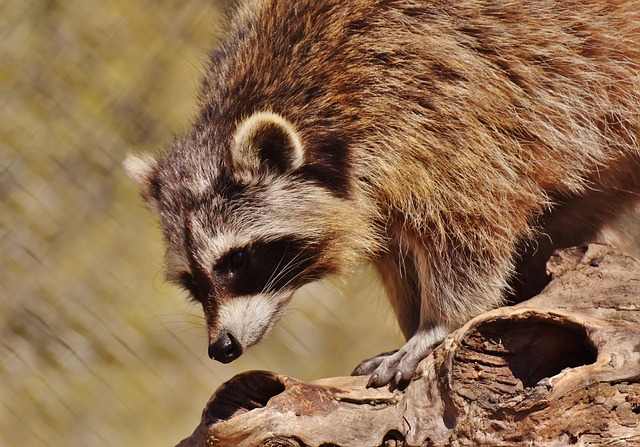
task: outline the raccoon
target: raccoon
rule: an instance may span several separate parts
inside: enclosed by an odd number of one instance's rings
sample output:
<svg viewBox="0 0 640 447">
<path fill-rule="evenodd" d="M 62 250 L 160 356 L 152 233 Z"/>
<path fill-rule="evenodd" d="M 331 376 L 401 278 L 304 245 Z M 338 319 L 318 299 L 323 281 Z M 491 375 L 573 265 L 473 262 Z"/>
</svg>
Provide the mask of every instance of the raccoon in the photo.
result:
<svg viewBox="0 0 640 447">
<path fill-rule="evenodd" d="M 476 315 L 504 304 L 509 297 L 532 295 L 545 285 L 544 263 L 555 248 L 596 240 L 608 223 L 635 206 L 640 188 L 640 0 L 243 0 L 229 9 L 225 21 L 226 36 L 209 55 L 199 99 L 200 108 L 189 131 L 178 137 L 164 155 L 130 155 L 124 166 L 159 217 L 167 247 L 167 277 L 187 289 L 203 308 L 209 334 L 209 357 L 230 363 L 271 330 L 298 287 L 331 275 L 347 276 L 365 262 L 376 266 L 406 342 L 399 350 L 363 362 L 354 373 L 370 375 L 369 386 L 401 385 L 411 379 L 419 362 L 448 334 Z"/>
</svg>

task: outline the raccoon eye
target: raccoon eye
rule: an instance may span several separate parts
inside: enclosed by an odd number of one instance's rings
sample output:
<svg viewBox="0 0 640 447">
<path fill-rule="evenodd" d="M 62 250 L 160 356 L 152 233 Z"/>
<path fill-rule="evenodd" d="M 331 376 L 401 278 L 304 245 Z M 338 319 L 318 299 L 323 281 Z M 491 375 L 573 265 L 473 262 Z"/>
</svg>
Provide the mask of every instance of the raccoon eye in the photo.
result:
<svg viewBox="0 0 640 447">
<path fill-rule="evenodd" d="M 239 249 L 231 252 L 223 258 L 216 268 L 217 271 L 227 274 L 231 273 L 235 273 L 239 271 L 244 265 L 248 256 L 247 250 L 243 249 Z"/>
<path fill-rule="evenodd" d="M 246 256 L 246 254 L 245 250 L 236 250 L 231 254 L 230 261 L 230 266 L 231 270 L 237 270 L 241 268 L 244 264 Z"/>
</svg>

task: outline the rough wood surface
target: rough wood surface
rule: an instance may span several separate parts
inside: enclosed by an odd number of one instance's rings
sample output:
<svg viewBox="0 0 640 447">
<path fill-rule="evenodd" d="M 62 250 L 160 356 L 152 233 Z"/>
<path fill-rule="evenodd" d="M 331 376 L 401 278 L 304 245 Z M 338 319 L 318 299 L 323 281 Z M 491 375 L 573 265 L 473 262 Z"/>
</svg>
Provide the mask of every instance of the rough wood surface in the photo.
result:
<svg viewBox="0 0 640 447">
<path fill-rule="evenodd" d="M 250 372 L 239 375 L 224 384 L 213 394 L 193 435 L 180 443 L 178 447 L 225 446 L 518 446 L 640 446 L 640 263 L 607 247 L 593 245 L 561 251 L 548 263 L 555 280 L 539 295 L 519 305 L 499 309 L 479 316 L 451 335 L 422 362 L 415 377 L 404 390 L 366 389 L 366 377 L 337 377 L 308 382 L 268 372 Z"/>
</svg>

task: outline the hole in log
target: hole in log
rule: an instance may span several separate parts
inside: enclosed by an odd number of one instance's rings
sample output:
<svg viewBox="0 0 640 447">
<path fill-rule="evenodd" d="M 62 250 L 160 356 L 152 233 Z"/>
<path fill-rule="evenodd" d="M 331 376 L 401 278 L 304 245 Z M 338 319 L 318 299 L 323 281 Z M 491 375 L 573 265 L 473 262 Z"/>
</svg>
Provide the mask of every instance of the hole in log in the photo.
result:
<svg viewBox="0 0 640 447">
<path fill-rule="evenodd" d="M 590 342 L 583 327 L 568 321 L 563 322 L 537 317 L 531 317 L 526 319 L 503 319 L 486 323 L 477 328 L 480 338 L 485 340 L 484 348 L 491 353 L 504 358 L 513 376 L 520 380 L 525 387 L 533 387 L 542 379 L 554 376 L 566 368 L 573 368 L 594 363 L 596 359 L 597 353 Z"/>
<path fill-rule="evenodd" d="M 207 405 L 204 411 L 204 423 L 208 425 L 225 420 L 242 413 L 266 406 L 269 400 L 285 390 L 285 386 L 277 377 L 271 373 L 259 371 L 252 371 L 234 377 L 219 388 Z"/>
<path fill-rule="evenodd" d="M 397 430 L 393 429 L 393 430 L 388 431 L 383 440 L 382 447 L 403 447 L 405 444 L 405 440 L 403 435 Z"/>
</svg>

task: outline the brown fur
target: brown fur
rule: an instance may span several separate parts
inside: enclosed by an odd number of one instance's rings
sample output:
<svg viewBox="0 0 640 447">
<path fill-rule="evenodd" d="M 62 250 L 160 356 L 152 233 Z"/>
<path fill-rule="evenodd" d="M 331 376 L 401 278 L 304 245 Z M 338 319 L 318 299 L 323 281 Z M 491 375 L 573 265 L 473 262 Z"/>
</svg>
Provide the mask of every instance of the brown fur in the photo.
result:
<svg viewBox="0 0 640 447">
<path fill-rule="evenodd" d="M 281 178 L 321 185 L 332 194 L 306 205 L 310 211 L 330 202 L 326 212 L 318 209 L 319 228 L 327 272 L 343 272 L 368 259 L 377 265 L 402 329 L 410 342 L 397 353 L 365 365 L 358 372 L 374 373 L 372 385 L 407 379 L 431 345 L 472 317 L 503 302 L 511 282 L 522 296 L 545 284 L 541 267 L 553 248 L 596 238 L 607 224 L 634 204 L 640 184 L 640 0 L 514 0 L 510 1 L 442 0 L 425 1 L 409 0 L 302 1 L 258 0 L 241 2 L 229 17 L 227 37 L 212 54 L 201 96 L 202 109 L 192 131 L 141 178 L 147 197 L 152 197 L 149 178 L 169 189 L 184 188 L 184 175 L 214 178 L 230 168 L 229 152 L 238 125 L 257 112 L 270 111 L 290 122 L 304 150 L 304 164 Z M 520 273 L 532 273 L 533 290 L 528 290 L 513 273 L 518 264 Z M 164 221 L 169 244 L 179 245 L 170 222 Z M 178 193 L 150 199 L 161 204 Z"/>
</svg>

